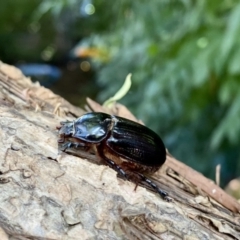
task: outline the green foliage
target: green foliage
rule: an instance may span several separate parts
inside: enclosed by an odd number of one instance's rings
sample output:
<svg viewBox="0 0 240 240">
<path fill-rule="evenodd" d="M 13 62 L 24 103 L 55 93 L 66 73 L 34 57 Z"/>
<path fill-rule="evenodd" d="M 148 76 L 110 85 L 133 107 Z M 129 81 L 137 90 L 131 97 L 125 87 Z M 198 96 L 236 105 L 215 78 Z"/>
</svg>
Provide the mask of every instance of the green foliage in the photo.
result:
<svg viewBox="0 0 240 240">
<path fill-rule="evenodd" d="M 237 148 L 240 141 L 240 52 L 240 1 L 228 1 L 187 0 L 177 1 L 131 1 L 124 0 L 115 2 L 95 0 L 94 3 L 96 7 L 96 12 L 92 18 L 100 22 L 103 15 L 106 26 L 103 32 L 94 33 L 86 39 L 90 46 L 107 49 L 111 60 L 106 64 L 97 62 L 98 70 L 98 81 L 103 90 L 98 97 L 102 101 L 110 96 L 118 89 L 127 73 L 132 72 L 133 85 L 129 94 L 123 102 L 132 109 L 134 113 L 151 127 L 163 135 L 166 143 L 173 153 L 195 167 L 213 176 L 215 164 L 221 163 L 227 171 L 231 168 L 227 163 L 239 160 L 239 153 L 231 155 L 227 150 Z M 232 176 L 240 172 L 240 165 L 231 172 Z"/>
<path fill-rule="evenodd" d="M 54 24 L 52 20 L 52 14 L 48 13 L 41 15 L 41 19 L 39 19 L 39 11 L 41 0 L 34 0 L 30 1 L 26 0 L 17 1 L 11 0 L 3 0 L 0 4 L 0 55 L 2 60 L 9 63 L 17 63 L 23 61 L 28 61 L 32 62 L 42 60 L 43 62 L 44 57 L 41 58 L 41 54 L 44 55 L 44 51 L 49 49 L 50 47 L 54 45 L 54 40 L 56 32 Z"/>
</svg>

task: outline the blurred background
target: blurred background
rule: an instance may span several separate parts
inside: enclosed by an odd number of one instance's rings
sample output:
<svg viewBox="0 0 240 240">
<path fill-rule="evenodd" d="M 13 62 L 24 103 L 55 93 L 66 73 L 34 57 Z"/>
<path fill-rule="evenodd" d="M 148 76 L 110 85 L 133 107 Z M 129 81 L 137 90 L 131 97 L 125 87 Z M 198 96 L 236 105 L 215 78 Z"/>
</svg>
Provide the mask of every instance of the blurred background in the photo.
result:
<svg viewBox="0 0 240 240">
<path fill-rule="evenodd" d="M 102 103 L 119 89 L 128 73 L 133 73 L 131 91 L 120 102 L 124 104 L 140 119 L 161 136 L 172 155 L 215 181 L 216 165 L 221 164 L 221 186 L 225 187 L 230 181 L 240 176 L 240 31 L 240 2 L 236 0 L 177 0 L 134 1 L 124 0 L 113 1 L 105 0 L 20 0 L 2 0 L 0 4 L 0 59 L 6 63 L 18 66 L 28 76 L 79 106 L 83 106 L 87 96 Z"/>
</svg>

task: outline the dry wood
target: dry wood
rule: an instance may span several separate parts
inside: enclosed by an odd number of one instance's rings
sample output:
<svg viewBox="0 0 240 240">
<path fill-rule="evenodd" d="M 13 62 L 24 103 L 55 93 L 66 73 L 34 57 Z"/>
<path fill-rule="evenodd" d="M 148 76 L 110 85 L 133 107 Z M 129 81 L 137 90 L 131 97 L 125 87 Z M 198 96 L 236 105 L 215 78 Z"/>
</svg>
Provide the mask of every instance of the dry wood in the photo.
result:
<svg viewBox="0 0 240 240">
<path fill-rule="evenodd" d="M 20 71 L 15 68 L 0 62 L 0 188 L 0 239 L 67 239 L 72 240 L 81 239 L 240 239 L 240 206 L 238 202 L 228 195 L 211 181 L 187 166 L 175 159 L 169 153 L 167 160 L 162 169 L 152 176 L 153 180 L 164 189 L 169 192 L 172 202 L 165 202 L 156 194 L 143 187 L 139 187 L 134 191 L 135 185 L 117 177 L 115 172 L 107 166 L 99 165 L 93 156 L 86 156 L 82 158 L 59 151 L 57 141 L 58 135 L 56 128 L 60 121 L 74 118 L 81 115 L 84 111 L 71 105 L 65 100 L 37 84 L 33 84 L 28 78 L 24 77 Z M 95 111 L 105 111 L 137 120 L 124 106 L 117 104 L 114 109 L 104 109 L 98 104 L 88 99 L 89 108 Z"/>
</svg>

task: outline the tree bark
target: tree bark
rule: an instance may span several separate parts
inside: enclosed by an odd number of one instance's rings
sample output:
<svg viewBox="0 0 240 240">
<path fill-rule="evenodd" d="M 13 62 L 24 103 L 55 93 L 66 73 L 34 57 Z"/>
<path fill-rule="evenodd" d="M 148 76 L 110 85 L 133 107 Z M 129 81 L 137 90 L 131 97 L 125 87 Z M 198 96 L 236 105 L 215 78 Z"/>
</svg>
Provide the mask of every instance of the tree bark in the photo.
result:
<svg viewBox="0 0 240 240">
<path fill-rule="evenodd" d="M 172 200 L 171 202 L 164 201 L 156 194 L 143 186 L 139 186 L 134 192 L 135 184 L 117 177 L 116 172 L 107 166 L 99 164 L 94 157 L 86 154 L 84 158 L 60 151 L 57 141 L 58 135 L 56 128 L 60 122 L 67 119 L 72 120 L 86 111 L 73 106 L 65 100 L 26 78 L 18 69 L 0 62 L 0 192 L 0 239 L 65 239 L 69 240 L 100 239 L 240 239 L 240 204 L 208 179 L 175 159 L 169 153 L 166 162 L 161 170 L 150 177 L 162 188 L 168 192 Z M 88 99 L 88 104 L 93 111 L 109 111 L 115 114 L 134 119 L 124 106 L 118 104 L 112 109 L 107 109 Z"/>
</svg>

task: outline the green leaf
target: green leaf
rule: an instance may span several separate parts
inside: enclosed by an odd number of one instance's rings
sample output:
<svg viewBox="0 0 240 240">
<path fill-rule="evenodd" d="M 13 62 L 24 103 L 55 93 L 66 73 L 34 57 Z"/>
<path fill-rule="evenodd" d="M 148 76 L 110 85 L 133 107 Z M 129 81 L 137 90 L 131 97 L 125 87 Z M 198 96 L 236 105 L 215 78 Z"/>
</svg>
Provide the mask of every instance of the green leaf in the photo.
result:
<svg viewBox="0 0 240 240">
<path fill-rule="evenodd" d="M 214 131 L 212 136 L 211 143 L 211 148 L 216 149 L 224 139 L 225 138 L 226 138 L 232 143 L 237 143 L 238 140 L 239 142 L 240 123 L 239 119 L 240 113 L 240 94 L 238 94 L 234 100 L 231 106 L 224 117 L 223 118 L 220 122 L 220 123 Z"/>
<path fill-rule="evenodd" d="M 219 92 L 219 98 L 220 102 L 224 105 L 232 103 L 232 101 L 235 97 L 236 95 L 239 91 L 240 86 L 240 82 L 237 79 L 233 78 L 228 78 L 230 79 L 226 79 L 224 83 L 221 86 Z"/>
<path fill-rule="evenodd" d="M 228 20 L 226 29 L 222 43 L 221 52 L 221 57 L 225 60 L 227 56 L 228 56 L 240 34 L 240 4 L 238 4 L 233 10 Z"/>
<path fill-rule="evenodd" d="M 117 92 L 113 97 L 111 97 L 103 103 L 103 106 L 109 107 L 109 108 L 117 101 L 121 99 L 126 95 L 129 90 L 131 86 L 131 75 L 133 74 L 128 74 L 123 85 Z"/>
<path fill-rule="evenodd" d="M 236 74 L 240 74 L 240 48 L 238 48 L 234 51 L 233 56 L 229 62 L 229 68 L 228 66 L 229 72 L 229 73 L 234 75 Z"/>
</svg>

